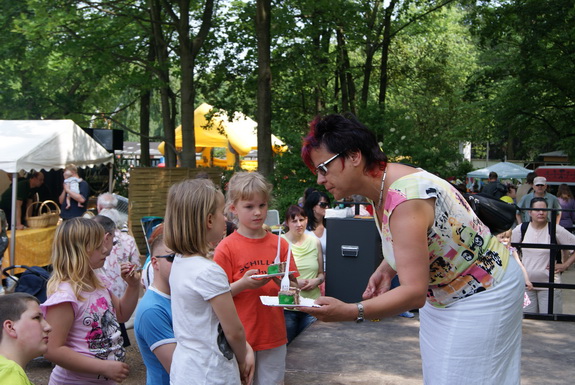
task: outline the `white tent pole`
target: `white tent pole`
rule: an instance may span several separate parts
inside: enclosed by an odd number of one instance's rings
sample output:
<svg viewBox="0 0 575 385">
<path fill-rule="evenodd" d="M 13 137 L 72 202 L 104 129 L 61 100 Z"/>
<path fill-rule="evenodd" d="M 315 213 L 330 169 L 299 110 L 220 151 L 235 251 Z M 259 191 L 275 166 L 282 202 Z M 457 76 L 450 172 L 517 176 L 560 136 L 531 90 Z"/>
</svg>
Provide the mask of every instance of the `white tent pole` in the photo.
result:
<svg viewBox="0 0 575 385">
<path fill-rule="evenodd" d="M 109 188 L 108 192 L 111 193 L 113 192 L 113 176 L 114 164 L 112 163 L 108 165 L 109 177 Z"/>
<path fill-rule="evenodd" d="M 15 255 L 16 233 L 16 206 L 17 190 L 18 172 L 14 172 L 12 175 L 12 200 L 11 205 L 12 209 L 11 218 L 11 228 L 10 251 L 10 264 L 11 266 L 15 264 Z"/>
</svg>

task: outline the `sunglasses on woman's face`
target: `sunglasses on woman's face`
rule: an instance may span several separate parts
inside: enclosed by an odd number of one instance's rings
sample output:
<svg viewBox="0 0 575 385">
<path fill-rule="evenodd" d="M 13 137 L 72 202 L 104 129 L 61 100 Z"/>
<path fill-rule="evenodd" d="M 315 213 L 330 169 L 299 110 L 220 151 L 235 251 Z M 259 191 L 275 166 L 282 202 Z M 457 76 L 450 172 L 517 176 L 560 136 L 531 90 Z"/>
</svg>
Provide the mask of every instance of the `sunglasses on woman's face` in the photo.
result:
<svg viewBox="0 0 575 385">
<path fill-rule="evenodd" d="M 326 202 L 319 202 L 318 204 L 321 208 L 325 208 L 329 207 L 329 204 Z"/>
<path fill-rule="evenodd" d="M 160 256 L 154 256 L 157 258 L 165 258 L 168 262 L 173 263 L 175 257 L 175 253 L 172 253 L 172 254 Z"/>
</svg>

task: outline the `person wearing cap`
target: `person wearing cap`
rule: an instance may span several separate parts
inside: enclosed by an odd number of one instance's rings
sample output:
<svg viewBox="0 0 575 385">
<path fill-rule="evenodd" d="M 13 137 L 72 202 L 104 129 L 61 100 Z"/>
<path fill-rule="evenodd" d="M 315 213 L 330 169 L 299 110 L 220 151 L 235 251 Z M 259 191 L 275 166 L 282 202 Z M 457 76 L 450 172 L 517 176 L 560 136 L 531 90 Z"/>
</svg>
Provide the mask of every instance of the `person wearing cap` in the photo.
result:
<svg viewBox="0 0 575 385">
<path fill-rule="evenodd" d="M 553 209 L 561 210 L 561 206 L 557 197 L 551 194 L 546 191 L 547 188 L 546 177 L 535 177 L 533 184 L 533 191 L 523 196 L 517 205 L 519 209 L 531 208 L 531 200 L 537 197 L 544 198 L 547 203 L 547 207 Z M 529 222 L 530 220 L 529 210 L 518 210 L 516 215 L 518 224 L 525 222 Z M 561 211 L 557 211 L 556 223 L 559 224 L 561 216 Z M 548 222 L 551 222 L 551 210 L 548 213 Z"/>
</svg>

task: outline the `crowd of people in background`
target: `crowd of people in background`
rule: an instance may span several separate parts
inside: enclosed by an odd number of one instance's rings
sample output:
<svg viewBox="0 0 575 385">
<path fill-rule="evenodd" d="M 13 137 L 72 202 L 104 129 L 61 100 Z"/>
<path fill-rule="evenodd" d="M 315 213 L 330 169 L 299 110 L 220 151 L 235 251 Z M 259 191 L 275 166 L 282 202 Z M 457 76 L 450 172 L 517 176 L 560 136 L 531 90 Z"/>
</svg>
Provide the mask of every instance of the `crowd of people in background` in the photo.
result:
<svg viewBox="0 0 575 385">
<path fill-rule="evenodd" d="M 57 228 L 52 251 L 53 272 L 48 285 L 48 300 L 42 304 L 33 296 L 18 294 L 0 295 L 0 383 L 29 384 L 23 368 L 30 359 L 42 354 L 56 365 L 50 377 L 50 384 L 87 383 L 113 384 L 124 381 L 131 371 L 125 361 L 125 349 L 130 343 L 125 324 L 135 311 L 134 332 L 147 371 L 146 384 L 186 384 L 196 378 L 211 384 L 282 384 L 284 379 L 287 346 L 317 320 L 348 320 L 343 303 L 324 297 L 328 270 L 326 214 L 333 207 L 329 194 L 316 187 L 308 187 L 300 200 L 287 208 L 281 229 L 268 229 L 264 224 L 272 195 L 272 185 L 258 172 L 238 172 L 230 179 L 225 196 L 210 180 L 202 177 L 177 183 L 169 189 L 164 222 L 156 227 L 149 239 L 149 270 L 144 284 L 138 248 L 127 227 L 126 219 L 117 209 L 117 197 L 108 193 L 98 196 L 96 215 L 87 210 L 89 188 L 72 164 L 65 169 L 63 189 L 59 199 L 63 221 Z M 303 159 L 337 198 L 345 198 L 335 203 L 362 217 L 375 217 L 384 242 L 384 256 L 395 264 L 382 263 L 368 284 L 363 303 L 357 303 L 358 318 L 396 315 L 413 316 L 408 310 L 422 308 L 423 352 L 425 378 L 434 377 L 436 361 L 460 352 L 438 340 L 436 317 L 445 325 L 463 321 L 465 312 L 478 317 L 481 305 L 461 305 L 461 313 L 454 318 L 438 312 L 475 293 L 445 292 L 442 285 L 426 286 L 432 272 L 436 283 L 442 282 L 436 266 L 427 271 L 427 261 L 417 262 L 422 267 L 417 278 L 386 243 L 395 229 L 403 229 L 401 222 L 389 225 L 392 209 L 402 210 L 402 199 L 456 201 L 456 189 L 450 190 L 450 184 L 421 170 L 387 163 L 385 156 L 373 160 L 363 147 L 348 153 L 336 149 L 345 143 L 313 141 L 318 126 L 328 121 L 316 121 L 304 147 Z M 549 280 L 549 249 L 513 248 L 510 243 L 574 244 L 575 200 L 568 185 L 560 185 L 555 196 L 547 191 L 546 179 L 531 172 L 523 185 L 503 184 L 493 171 L 481 193 L 517 206 L 517 226 L 498 235 L 481 228 L 481 237 L 513 273 L 489 263 L 492 279 L 505 283 L 499 288 L 512 297 L 522 291 L 524 312 L 548 312 L 548 289 L 532 284 Z M 300 291 L 301 297 L 319 301 L 323 308 L 303 310 L 263 305 L 259 296 L 278 296 L 281 277 L 267 275 L 267 267 L 279 261 L 289 261 L 289 284 Z M 16 227 L 23 228 L 22 211 L 31 189 L 42 185 L 43 173 L 35 173 L 19 183 Z M 375 192 L 338 184 L 329 185 L 328 164 L 339 158 L 337 170 L 352 185 L 366 175 L 365 183 L 377 185 Z M 412 201 L 425 227 L 429 222 L 440 238 L 434 206 Z M 506 341 L 516 342 L 518 330 L 508 298 L 498 303 L 509 325 Z M 555 282 L 561 282 L 561 275 L 575 260 L 573 249 L 558 254 L 554 270 Z M 516 378 L 517 352 L 511 348 L 504 364 L 509 367 L 501 378 Z M 371 137 L 357 121 L 347 120 L 337 124 L 353 126 L 369 142 Z M 463 232 L 456 240 L 451 233 L 444 236 L 464 255 Z M 488 301 L 500 301 L 488 281 L 476 283 L 489 293 Z M 472 223 L 472 216 L 462 207 L 449 214 Z M 555 290 L 553 313 L 562 312 L 561 290 Z M 347 164 L 369 169 L 362 177 L 344 169 Z M 389 201 L 396 206 L 383 205 L 387 195 L 404 191 Z M 556 227 L 551 231 L 552 212 L 546 208 L 555 209 Z M 385 277 L 395 278 L 389 291 L 385 287 Z M 438 189 L 431 195 L 417 183 Z M 4 195 L 0 203 L 11 217 Z M 465 231 L 466 224 L 449 222 Z M 418 239 L 426 250 L 428 246 L 425 238 Z M 440 250 L 429 246 L 432 253 L 441 254 Z M 378 301 L 383 294 L 390 302 Z M 389 169 L 389 185 L 384 184 Z M 462 333 L 456 338 L 469 338 Z"/>
<path fill-rule="evenodd" d="M 301 289 L 301 297 L 315 299 L 323 293 L 326 241 L 325 214 L 332 202 L 327 194 L 314 188 L 307 189 L 303 207 L 294 204 L 287 210 L 281 231 L 265 231 L 263 226 L 272 192 L 271 184 L 259 173 L 238 173 L 230 180 L 226 202 L 211 181 L 201 178 L 176 184 L 171 188 L 164 222 L 156 228 L 149 239 L 152 274 L 136 312 L 134 331 L 146 367 L 148 384 L 177 383 L 188 383 L 190 378 L 210 378 L 209 383 L 240 383 L 269 384 L 282 383 L 285 371 L 286 346 L 316 320 L 312 315 L 295 310 L 261 305 L 260 295 L 276 296 L 279 288 L 279 278 L 251 278 L 265 273 L 278 252 L 282 261 L 290 257 L 292 286 Z M 118 200 L 109 192 L 98 196 L 96 214 L 88 208 L 83 194 L 64 188 L 60 198 L 70 215 L 57 228 L 52 254 L 53 274 L 48 286 L 48 300 L 41 305 L 41 335 L 51 334 L 44 350 L 36 348 L 35 354 L 43 354 L 56 365 L 50 378 L 51 385 L 78 382 L 118 383 L 126 379 L 130 368 L 124 363 L 125 349 L 130 343 L 124 324 L 135 310 L 141 284 L 140 254 L 123 218 L 116 208 Z M 224 207 L 236 230 L 227 234 Z M 20 369 L 26 364 L 19 357 L 16 361 Z M 77 170 L 71 165 L 72 174 L 77 176 Z M 26 378 L 19 369 L 16 375 Z"/>
<path fill-rule="evenodd" d="M 506 235 L 515 243 L 575 245 L 575 238 L 573 234 L 575 219 L 575 200 L 568 184 L 561 184 L 557 187 L 556 194 L 549 193 L 546 178 L 539 176 L 534 172 L 530 172 L 527 176 L 525 182 L 518 187 L 507 183 L 507 190 L 515 190 L 515 198 L 512 193 L 499 198 L 509 203 L 516 203 L 518 208 L 516 226 L 512 232 L 512 236 Z M 561 283 L 561 274 L 575 262 L 574 250 L 551 251 L 551 255 L 555 263 L 555 270 L 550 274 L 550 249 L 525 248 L 521 248 L 520 252 L 522 262 L 527 273 L 526 297 L 524 311 L 531 313 L 563 313 L 562 290 L 555 289 L 553 295 L 553 306 L 549 307 L 549 289 L 541 287 L 533 287 L 532 282 L 548 282 L 552 273 L 554 283 Z M 493 179 L 498 179 L 496 174 L 490 176 L 490 183 L 480 192 L 490 194 L 493 190 Z M 552 230 L 550 223 L 554 214 L 555 224 Z"/>
<path fill-rule="evenodd" d="M 555 195 L 548 191 L 547 179 L 532 172 L 528 173 L 525 182 L 518 187 L 510 183 L 504 185 L 498 180 L 498 176 L 495 172 L 491 172 L 487 183 L 480 193 L 517 205 L 516 226 L 504 234 L 500 234 L 507 244 L 511 242 L 516 243 L 575 245 L 575 237 L 572 233 L 575 220 L 575 200 L 568 184 L 560 184 Z M 551 251 L 545 248 L 540 249 L 523 247 L 518 250 L 512 247 L 511 249 L 520 262 L 525 273 L 526 284 L 524 312 L 533 313 L 562 313 L 562 291 L 554 288 L 553 295 L 553 306 L 549 307 L 549 288 L 534 286 L 531 282 L 548 283 L 551 273 L 554 283 L 561 283 L 561 274 L 575 262 L 574 250 Z M 555 264 L 554 271 L 550 273 L 551 257 Z M 549 225 L 553 219 L 555 226 Z"/>
</svg>

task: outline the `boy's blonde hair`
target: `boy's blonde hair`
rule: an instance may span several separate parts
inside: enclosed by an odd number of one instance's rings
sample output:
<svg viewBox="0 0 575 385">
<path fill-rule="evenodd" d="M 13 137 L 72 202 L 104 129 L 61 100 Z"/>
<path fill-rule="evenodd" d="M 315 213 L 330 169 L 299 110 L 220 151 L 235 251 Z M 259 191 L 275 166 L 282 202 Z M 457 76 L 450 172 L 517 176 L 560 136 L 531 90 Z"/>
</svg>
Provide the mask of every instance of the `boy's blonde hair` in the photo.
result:
<svg viewBox="0 0 575 385">
<path fill-rule="evenodd" d="M 505 236 L 509 238 L 511 238 L 512 234 L 512 230 L 510 229 L 505 231 L 504 231 L 496 235 L 499 236 Z"/>
<path fill-rule="evenodd" d="M 188 255 L 200 254 L 207 257 L 210 248 L 207 236 L 207 221 L 208 215 L 215 214 L 219 204 L 224 200 L 223 195 L 215 186 L 211 180 L 203 179 L 188 179 L 175 184 L 169 189 L 164 223 L 164 242 L 168 248 L 179 254 Z"/>
<path fill-rule="evenodd" d="M 229 207 L 241 200 L 250 200 L 257 194 L 262 194 L 268 203 L 271 199 L 271 194 L 273 187 L 272 185 L 264 176 L 257 172 L 238 172 L 233 175 L 229 182 L 228 186 L 226 206 L 226 211 L 228 211 Z"/>
<path fill-rule="evenodd" d="M 54 293 L 62 282 L 67 282 L 72 286 L 74 293 L 79 300 L 85 300 L 79 295 L 83 291 L 91 291 L 104 287 L 90 265 L 90 255 L 93 251 L 102 246 L 105 232 L 102 226 L 94 220 L 79 217 L 67 220 L 63 222 L 57 227 L 53 243 L 51 261 L 53 269 L 51 277 L 47 285 L 47 290 L 49 295 Z"/>
</svg>

